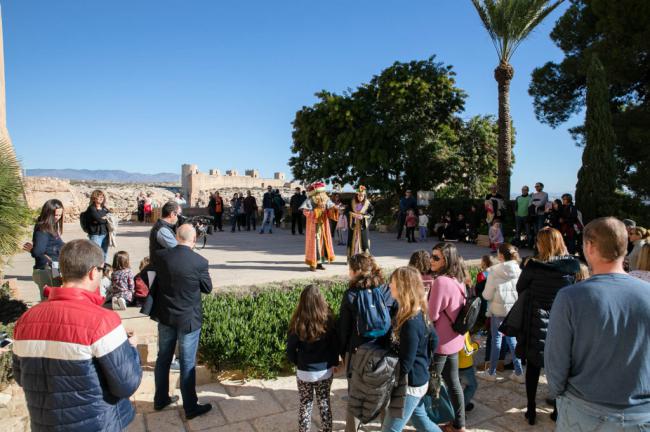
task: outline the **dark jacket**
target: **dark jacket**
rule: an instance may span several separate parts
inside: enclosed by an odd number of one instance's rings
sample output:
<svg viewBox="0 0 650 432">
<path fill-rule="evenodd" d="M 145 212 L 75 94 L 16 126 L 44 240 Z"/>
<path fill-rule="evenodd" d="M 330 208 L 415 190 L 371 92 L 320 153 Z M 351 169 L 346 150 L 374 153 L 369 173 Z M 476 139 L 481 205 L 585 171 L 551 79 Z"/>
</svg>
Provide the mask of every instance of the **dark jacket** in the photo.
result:
<svg viewBox="0 0 650 432">
<path fill-rule="evenodd" d="M 58 261 L 60 251 L 64 244 L 64 243 L 60 236 L 56 236 L 46 231 L 35 228 L 33 233 L 32 242 L 33 247 L 31 251 L 31 256 L 34 257 L 35 261 L 34 269 L 43 269 L 53 261 Z"/>
<path fill-rule="evenodd" d="M 262 202 L 264 210 L 265 209 L 273 209 L 274 207 L 274 193 L 270 192 L 265 192 L 263 196 Z"/>
<path fill-rule="evenodd" d="M 418 387 L 423 385 L 429 381 L 429 365 L 431 361 L 429 349 L 429 332 L 425 323 L 422 312 L 414 317 L 406 321 L 400 329 L 399 336 L 399 350 L 400 374 L 404 375 L 408 375 L 408 385 L 412 387 Z"/>
<path fill-rule="evenodd" d="M 360 345 L 376 340 L 374 339 L 361 336 L 357 330 L 357 309 L 355 304 L 358 288 L 350 288 L 345 291 L 341 304 L 339 316 L 337 324 L 337 329 L 339 348 L 339 354 L 344 358 L 347 353 L 353 353 Z M 384 293 L 384 300 L 389 309 L 395 309 L 397 305 L 390 293 L 390 289 L 388 285 L 384 285 L 382 289 Z"/>
<path fill-rule="evenodd" d="M 252 213 L 256 211 L 258 206 L 257 205 L 255 197 L 251 196 L 246 196 L 248 197 L 245 197 L 243 202 L 244 204 L 244 210 L 246 214 Z"/>
<path fill-rule="evenodd" d="M 222 197 L 214 198 L 216 197 L 211 197 L 208 204 L 208 209 L 210 216 L 214 216 L 218 214 L 216 210 L 217 202 L 217 198 L 221 203 L 221 211 L 218 213 L 223 213 L 223 199 Z"/>
<path fill-rule="evenodd" d="M 567 256 L 547 262 L 542 262 L 532 259 L 528 263 L 524 268 L 518 280 L 517 290 L 520 295 L 526 291 L 523 320 L 523 326 L 521 336 L 517 338 L 517 352 L 521 358 L 525 358 L 535 366 L 544 367 L 544 350 L 549 318 L 552 305 L 559 290 L 574 283 L 576 275 L 580 269 L 579 261 L 571 257 Z"/>
<path fill-rule="evenodd" d="M 322 371 L 338 365 L 337 337 L 335 328 L 333 325 L 329 332 L 319 339 L 313 342 L 309 342 L 301 341 L 296 334 L 292 333 L 288 334 L 287 348 L 286 350 L 289 361 L 297 366 L 298 370 L 305 371 Z"/>
<path fill-rule="evenodd" d="M 129 398 L 139 387 L 142 374 L 138 352 L 128 341 L 126 332 L 119 317 L 115 312 L 102 308 L 104 298 L 95 293 L 75 288 L 51 288 L 48 301 L 40 303 L 26 312 L 17 322 L 14 333 L 14 363 L 13 371 L 16 381 L 24 390 L 30 416 L 31 430 L 37 432 L 90 432 L 105 431 L 118 432 L 126 429 L 136 414 Z"/>
<path fill-rule="evenodd" d="M 301 213 L 300 206 L 303 204 L 306 199 L 306 197 L 301 194 L 293 194 L 290 199 L 290 203 L 289 203 L 292 213 Z"/>
<path fill-rule="evenodd" d="M 410 209 L 417 211 L 417 201 L 415 197 L 411 196 L 410 198 L 402 197 L 399 202 L 399 212 L 403 214 L 404 214 Z"/>
<path fill-rule="evenodd" d="M 179 245 L 171 249 L 157 250 L 158 261 L 156 268 L 157 275 L 155 281 L 154 304 L 151 317 L 163 324 L 187 333 L 200 329 L 202 322 L 202 310 L 201 293 L 210 293 L 212 289 L 212 284 L 209 272 L 209 265 L 207 260 L 195 252 L 188 246 Z"/>
<path fill-rule="evenodd" d="M 158 264 L 158 258 L 157 251 L 166 249 L 166 247 L 158 242 L 157 236 L 159 229 L 166 228 L 174 232 L 176 231 L 176 227 L 160 218 L 154 225 L 150 231 L 149 240 L 149 253 L 150 261 L 155 269 Z"/>
<path fill-rule="evenodd" d="M 94 205 L 90 205 L 87 210 L 87 219 L 89 223 L 89 235 L 105 235 L 108 233 L 107 224 L 107 220 L 103 218 L 110 212 L 105 208 L 97 209 Z"/>
</svg>

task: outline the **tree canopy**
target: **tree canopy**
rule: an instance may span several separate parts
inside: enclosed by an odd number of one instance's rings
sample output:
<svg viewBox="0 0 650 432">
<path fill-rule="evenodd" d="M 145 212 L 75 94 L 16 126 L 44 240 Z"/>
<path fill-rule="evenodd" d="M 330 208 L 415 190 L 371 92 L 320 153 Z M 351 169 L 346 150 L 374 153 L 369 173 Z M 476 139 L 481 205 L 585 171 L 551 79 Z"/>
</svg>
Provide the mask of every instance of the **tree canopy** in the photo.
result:
<svg viewBox="0 0 650 432">
<path fill-rule="evenodd" d="M 467 183 L 467 193 L 483 193 L 487 183 L 494 181 L 496 173 L 496 126 L 492 118 L 478 117 L 466 123 L 458 116 L 464 110 L 465 92 L 455 85 L 453 68 L 436 61 L 434 56 L 426 60 L 403 63 L 397 62 L 372 78 L 369 82 L 343 94 L 335 94 L 324 90 L 316 94 L 318 102 L 297 112 L 293 125 L 293 155 L 289 163 L 295 178 L 304 181 L 324 180 L 333 184 L 364 184 L 372 190 L 398 194 L 406 189 L 421 190 L 432 190 L 443 184 Z M 474 164 L 467 161 L 480 159 L 475 153 L 483 150 L 485 159 Z M 487 164 L 492 168 L 482 172 L 478 171 Z M 470 137 L 472 131 L 477 131 L 478 135 Z"/>
<path fill-rule="evenodd" d="M 609 92 L 609 108 L 612 114 L 612 122 L 616 136 L 615 151 L 617 166 L 616 178 L 619 186 L 625 187 L 642 197 L 650 197 L 650 72 L 650 2 L 635 0 L 571 0 L 571 5 L 556 24 L 550 36 L 558 47 L 564 51 L 565 57 L 561 63 L 550 62 L 534 70 L 529 92 L 534 98 L 535 111 L 539 120 L 555 127 L 567 121 L 574 115 L 582 112 L 586 103 L 587 74 L 593 53 L 598 56 L 603 65 Z M 571 129 L 579 144 L 583 143 L 585 126 Z"/>
</svg>

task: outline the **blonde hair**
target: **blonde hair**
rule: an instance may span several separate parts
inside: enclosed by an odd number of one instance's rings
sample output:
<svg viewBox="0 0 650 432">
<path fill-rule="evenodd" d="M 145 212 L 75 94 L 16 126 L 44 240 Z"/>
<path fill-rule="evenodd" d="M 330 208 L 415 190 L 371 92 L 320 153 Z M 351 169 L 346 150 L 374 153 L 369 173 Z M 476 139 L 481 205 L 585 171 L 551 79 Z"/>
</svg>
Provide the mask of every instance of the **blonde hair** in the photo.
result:
<svg viewBox="0 0 650 432">
<path fill-rule="evenodd" d="M 422 295 L 424 289 L 419 272 L 413 267 L 406 266 L 396 269 L 391 276 L 391 284 L 394 284 L 398 295 L 397 302 L 399 306 L 395 320 L 394 333 L 399 333 L 401 326 L 408 320 L 414 317 L 421 312 L 426 322 L 427 312 L 427 304 L 425 299 Z"/>
<path fill-rule="evenodd" d="M 147 256 L 141 260 L 141 261 L 139 265 L 139 270 L 141 271 L 147 266 L 150 264 L 150 258 Z"/>
<path fill-rule="evenodd" d="M 577 282 L 585 280 L 589 278 L 590 277 L 590 273 L 589 269 L 587 265 L 581 262 L 580 264 L 580 268 L 579 272 L 575 275 L 575 281 Z"/>
<path fill-rule="evenodd" d="M 650 231 L 645 228 L 640 226 L 636 226 L 636 227 L 630 229 L 630 234 L 634 234 L 639 236 L 642 239 L 646 239 L 650 238 Z"/>
<path fill-rule="evenodd" d="M 556 228 L 546 227 L 538 231 L 536 244 L 538 252 L 536 256 L 536 259 L 543 262 L 549 261 L 553 258 L 568 255 L 568 251 L 565 245 L 561 234 Z"/>
<path fill-rule="evenodd" d="M 650 271 L 650 243 L 647 243 L 642 246 L 637 259 L 637 270 Z"/>
</svg>

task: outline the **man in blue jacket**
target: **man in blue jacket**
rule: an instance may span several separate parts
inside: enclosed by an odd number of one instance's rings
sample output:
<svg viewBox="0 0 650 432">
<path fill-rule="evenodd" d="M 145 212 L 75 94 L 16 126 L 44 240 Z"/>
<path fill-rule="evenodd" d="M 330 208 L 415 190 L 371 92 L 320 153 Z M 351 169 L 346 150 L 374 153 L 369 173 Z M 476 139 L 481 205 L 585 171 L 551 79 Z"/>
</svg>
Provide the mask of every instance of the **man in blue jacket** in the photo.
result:
<svg viewBox="0 0 650 432">
<path fill-rule="evenodd" d="M 650 329 L 650 284 L 625 273 L 622 264 L 627 251 L 627 235 L 625 225 L 614 217 L 595 219 L 585 227 L 583 236 L 584 252 L 592 271 L 592 276 L 584 281 L 560 290 L 554 301 L 551 311 L 544 353 L 546 374 L 552 396 L 557 396 L 558 414 L 556 432 L 619 431 L 645 430 L 650 424 L 650 345 L 647 340 Z"/>
<path fill-rule="evenodd" d="M 63 283 L 61 287 L 51 288 L 48 300 L 31 308 L 17 321 L 14 333 L 14 376 L 18 384 L 23 387 L 29 411 L 32 432 L 97 431 L 117 432 L 126 429 L 136 414 L 128 398 L 139 388 L 142 372 L 133 336 L 129 337 L 116 312 L 102 308 L 103 298 L 98 294 L 104 262 L 102 249 L 88 240 L 73 240 L 61 249 L 59 260 Z"/>
</svg>

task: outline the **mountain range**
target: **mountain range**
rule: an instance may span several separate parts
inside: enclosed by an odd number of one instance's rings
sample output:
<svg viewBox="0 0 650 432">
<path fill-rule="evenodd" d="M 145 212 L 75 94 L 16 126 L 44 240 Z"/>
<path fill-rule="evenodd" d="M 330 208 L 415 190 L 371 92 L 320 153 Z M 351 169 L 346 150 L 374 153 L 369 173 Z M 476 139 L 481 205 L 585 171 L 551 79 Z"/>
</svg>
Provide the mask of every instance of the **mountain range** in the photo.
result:
<svg viewBox="0 0 650 432">
<path fill-rule="evenodd" d="M 76 169 L 26 169 L 26 176 L 31 177 L 53 177 L 62 179 L 86 181 L 98 181 L 122 183 L 177 183 L 181 180 L 179 174 L 169 173 L 146 174 L 138 173 L 133 173 L 120 170 L 98 170 Z"/>
</svg>

